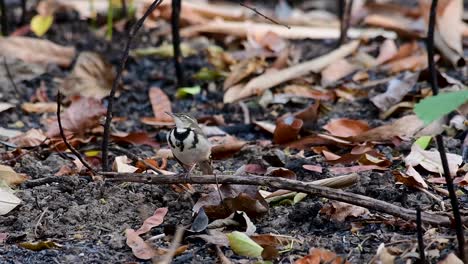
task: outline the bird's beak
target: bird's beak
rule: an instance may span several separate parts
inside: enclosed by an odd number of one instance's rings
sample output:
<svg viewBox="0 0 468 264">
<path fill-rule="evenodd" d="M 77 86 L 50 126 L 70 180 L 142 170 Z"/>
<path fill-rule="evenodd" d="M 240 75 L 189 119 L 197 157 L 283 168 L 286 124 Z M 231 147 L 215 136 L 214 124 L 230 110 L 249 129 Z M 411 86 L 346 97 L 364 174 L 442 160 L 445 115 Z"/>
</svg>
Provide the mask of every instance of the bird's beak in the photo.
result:
<svg viewBox="0 0 468 264">
<path fill-rule="evenodd" d="M 165 113 L 170 116 L 174 118 L 175 116 L 173 113 L 169 112 L 166 111 Z"/>
</svg>

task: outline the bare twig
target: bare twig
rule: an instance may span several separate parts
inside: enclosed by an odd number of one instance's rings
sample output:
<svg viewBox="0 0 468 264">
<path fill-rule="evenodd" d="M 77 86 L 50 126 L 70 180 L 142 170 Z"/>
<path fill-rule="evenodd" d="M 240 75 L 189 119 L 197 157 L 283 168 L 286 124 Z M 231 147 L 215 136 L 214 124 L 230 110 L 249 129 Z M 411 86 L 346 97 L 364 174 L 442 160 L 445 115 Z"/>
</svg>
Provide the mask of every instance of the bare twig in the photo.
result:
<svg viewBox="0 0 468 264">
<path fill-rule="evenodd" d="M 426 263 L 425 254 L 424 250 L 425 250 L 423 237 L 423 233 L 421 217 L 421 210 L 419 206 L 417 206 L 416 211 L 416 218 L 417 232 L 418 246 L 420 258 L 419 257 L 419 262 L 420 264 L 424 264 Z"/>
<path fill-rule="evenodd" d="M 256 8 L 248 6 L 245 4 L 241 2 L 239 2 L 240 5 L 244 7 L 249 9 L 254 12 L 260 16 L 273 23 L 279 25 L 286 27 L 286 28 L 291 29 L 291 27 L 290 26 L 279 22 L 263 14 L 256 9 Z"/>
<path fill-rule="evenodd" d="M 464 236 L 464 232 L 455 189 L 448 165 L 447 157 L 443 142 L 443 138 L 441 134 L 436 135 L 437 148 L 440 154 L 443 169 L 443 173 L 446 181 L 453 212 L 456 232 L 458 243 L 458 251 L 460 259 L 462 259 L 464 263 L 468 262 L 465 256 L 464 247 L 465 241 Z M 426 40 L 428 59 L 430 77 L 429 79 L 434 97 L 438 94 L 439 90 L 437 84 L 437 76 L 434 58 L 434 35 L 436 19 L 436 12 L 438 1 L 436 0 L 432 0 L 428 29 Z"/>
<path fill-rule="evenodd" d="M 7 11 L 5 3 L 5 0 L 0 0 L 1 21 L 0 23 L 1 27 L 1 31 L 2 35 L 6 37 L 8 34 L 8 22 Z"/>
<path fill-rule="evenodd" d="M 338 42 L 338 47 L 345 43 L 347 38 L 347 32 L 349 28 L 350 24 L 351 12 L 352 10 L 353 0 L 339 0 L 339 8 L 340 28 L 340 36 Z"/>
<path fill-rule="evenodd" d="M 128 14 L 127 5 L 126 0 L 121 0 L 121 7 L 122 13 L 122 17 L 126 18 Z"/>
<path fill-rule="evenodd" d="M 3 62 L 4 66 L 7 76 L 17 95 L 18 98 L 21 94 L 19 91 L 18 87 L 17 87 L 10 70 L 9 67 L 9 66 L 6 60 L 6 56 L 3 57 Z"/>
<path fill-rule="evenodd" d="M 27 0 L 21 0 L 21 11 L 20 24 L 23 25 L 26 23 L 26 19 L 27 5 Z"/>
<path fill-rule="evenodd" d="M 251 124 L 250 114 L 248 106 L 243 102 L 241 102 L 243 101 L 239 102 L 239 106 L 241 107 L 243 114 L 244 120 L 244 124 Z"/>
<path fill-rule="evenodd" d="M 81 155 L 68 141 L 65 134 L 62 126 L 61 117 L 61 94 L 59 90 L 58 89 L 56 98 L 57 106 L 57 110 L 56 114 L 57 116 L 57 120 L 61 137 L 63 141 L 66 146 L 80 161 L 87 169 L 96 174 L 95 170 L 91 167 L 91 166 Z"/>
<path fill-rule="evenodd" d="M 37 236 L 37 231 L 42 220 L 45 214 L 48 210 L 48 207 L 46 207 L 41 214 L 38 220 L 35 225 L 34 230 L 34 234 L 36 238 L 39 238 L 38 234 Z"/>
<path fill-rule="evenodd" d="M 162 260 L 163 261 L 157 262 L 160 264 L 169 264 L 171 263 L 174 256 L 178 247 L 179 247 L 180 243 L 182 240 L 183 235 L 185 231 L 185 227 L 178 227 L 176 231 L 172 242 L 168 252 L 166 254 Z"/>
<path fill-rule="evenodd" d="M 111 91 L 109 95 L 109 100 L 107 110 L 105 123 L 104 128 L 104 132 L 102 144 L 102 165 L 103 171 L 109 171 L 108 156 L 108 148 L 110 133 L 110 125 L 112 118 L 112 112 L 113 104 L 115 97 L 116 90 L 129 55 L 130 46 L 133 39 L 139 29 L 142 25 L 144 21 L 155 9 L 163 0 L 155 0 L 140 19 L 138 20 L 128 32 L 126 45 L 122 55 L 115 79 L 112 86 Z"/>
<path fill-rule="evenodd" d="M 247 175 L 249 176 L 217 175 L 217 179 L 212 175 L 192 176 L 188 179 L 181 174 L 167 176 L 163 175 L 128 173 L 117 173 L 110 172 L 101 174 L 107 178 L 106 181 L 125 182 L 133 182 L 151 184 L 171 184 L 182 183 L 205 184 L 212 184 L 218 182 L 221 184 L 230 184 L 253 185 L 265 186 L 277 189 L 282 189 L 295 191 L 323 197 L 330 199 L 348 203 L 396 216 L 409 220 L 413 220 L 417 217 L 415 210 L 400 207 L 393 204 L 382 201 L 365 196 L 334 189 L 305 182 L 274 177 L 259 176 Z M 424 212 L 422 215 L 422 221 L 431 224 L 448 226 L 452 223 L 449 218 L 441 215 Z"/>
<path fill-rule="evenodd" d="M 176 75 L 177 81 L 177 85 L 180 87 L 185 85 L 184 81 L 183 71 L 181 63 L 182 62 L 182 58 L 180 46 L 180 20 L 181 4 L 181 0 L 172 0 L 172 5 L 171 24 L 172 30 L 173 52 L 173 59 Z"/>
</svg>

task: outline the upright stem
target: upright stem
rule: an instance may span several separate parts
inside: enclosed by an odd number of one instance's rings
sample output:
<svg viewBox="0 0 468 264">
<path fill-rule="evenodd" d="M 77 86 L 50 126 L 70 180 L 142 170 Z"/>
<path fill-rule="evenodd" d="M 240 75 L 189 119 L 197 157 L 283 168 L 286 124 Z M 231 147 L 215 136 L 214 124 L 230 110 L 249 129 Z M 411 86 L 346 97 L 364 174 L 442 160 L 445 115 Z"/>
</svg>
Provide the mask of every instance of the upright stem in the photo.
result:
<svg viewBox="0 0 468 264">
<path fill-rule="evenodd" d="M 184 82 L 183 71 L 181 63 L 182 59 L 180 47 L 180 18 L 181 4 L 181 0 L 172 0 L 172 14 L 171 19 L 173 46 L 173 51 L 174 55 L 173 57 L 174 65 L 176 73 L 177 83 L 178 86 L 184 86 Z"/>
<path fill-rule="evenodd" d="M 21 0 L 21 13 L 20 24 L 23 25 L 26 23 L 26 19 L 27 5 L 27 0 Z"/>
<path fill-rule="evenodd" d="M 426 262 L 425 254 L 424 249 L 423 230 L 422 225 L 421 214 L 421 210 L 419 206 L 417 206 L 416 211 L 416 215 L 417 233 L 418 247 L 420 258 L 419 264 L 425 264 Z"/>
<path fill-rule="evenodd" d="M 121 0 L 121 1 L 122 17 L 126 18 L 128 14 L 127 6 L 126 1 L 127 0 Z"/>
<path fill-rule="evenodd" d="M 7 8 L 5 4 L 5 0 L 0 0 L 1 22 L 1 32 L 3 36 L 7 36 L 8 34 L 8 22 L 7 13 L 8 13 L 6 8 Z"/>
<path fill-rule="evenodd" d="M 107 20 L 107 29 L 106 36 L 110 42 L 112 40 L 113 22 L 113 11 L 112 0 L 108 0 L 108 5 L 109 5 L 108 9 Z"/>
<path fill-rule="evenodd" d="M 345 43 L 347 38 L 347 33 L 350 23 L 351 13 L 353 4 L 353 0 L 339 0 L 338 7 L 338 13 L 340 20 L 340 36 L 338 42 L 338 47 Z"/>
<path fill-rule="evenodd" d="M 458 243 L 459 258 L 465 263 L 466 263 L 464 248 L 465 239 L 464 238 L 464 232 L 455 189 L 449 168 L 446 154 L 443 142 L 443 138 L 440 134 L 436 136 L 437 147 L 440 154 L 443 169 L 443 173 L 446 181 L 450 200 L 452 207 Z M 430 82 L 432 90 L 434 96 L 438 94 L 439 90 L 437 84 L 437 77 L 434 58 L 434 35 L 436 19 L 437 0 L 432 0 L 428 29 L 426 40 L 428 59 L 428 63 L 430 75 Z M 444 30 L 450 30 L 449 28 Z"/>
<path fill-rule="evenodd" d="M 142 26 L 144 21 L 156 8 L 163 0 L 154 0 L 150 7 L 146 11 L 142 17 L 135 23 L 129 31 L 127 35 L 127 39 L 125 47 L 119 64 L 117 70 L 116 76 L 114 81 L 109 95 L 109 99 L 106 116 L 104 127 L 103 139 L 102 146 L 102 167 L 105 172 L 109 170 L 108 156 L 108 152 L 110 132 L 110 125 L 112 118 L 112 113 L 113 103 L 115 99 L 115 95 L 117 88 L 119 82 L 126 63 L 129 55 L 130 47 L 132 41 L 134 37 L 137 32 Z"/>
</svg>

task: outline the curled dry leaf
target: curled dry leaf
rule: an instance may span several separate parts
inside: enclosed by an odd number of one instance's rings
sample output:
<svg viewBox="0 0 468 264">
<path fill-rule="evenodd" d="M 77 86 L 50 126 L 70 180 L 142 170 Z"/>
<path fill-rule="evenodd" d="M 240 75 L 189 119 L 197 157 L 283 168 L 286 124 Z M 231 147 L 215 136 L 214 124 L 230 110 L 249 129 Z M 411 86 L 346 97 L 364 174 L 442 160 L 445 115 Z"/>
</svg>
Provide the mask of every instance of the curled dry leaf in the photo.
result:
<svg viewBox="0 0 468 264">
<path fill-rule="evenodd" d="M 166 112 L 172 113 L 171 102 L 168 96 L 160 88 L 156 87 L 152 87 L 149 91 L 149 96 L 153 111 L 155 117 L 145 117 L 141 119 L 141 123 L 152 125 L 173 125 L 173 118 L 166 114 Z"/>
<path fill-rule="evenodd" d="M 233 155 L 242 149 L 242 147 L 246 145 L 246 142 L 238 139 L 235 137 L 228 135 L 226 136 L 220 136 L 210 137 L 209 140 L 212 144 L 213 145 L 211 150 L 212 158 L 215 160 L 225 159 L 226 158 Z"/>
<path fill-rule="evenodd" d="M 68 96 L 77 95 L 85 97 L 90 97 L 98 99 L 101 99 L 109 95 L 115 76 L 115 72 L 112 65 L 102 56 L 93 52 L 81 52 L 78 57 L 73 69 L 70 75 L 66 77 L 61 86 L 60 90 L 63 94 Z"/>
<path fill-rule="evenodd" d="M 355 136 L 348 138 L 348 140 L 355 142 L 383 141 L 389 141 L 396 137 L 411 137 L 413 136 L 424 127 L 424 123 L 415 115 L 408 115 L 394 121 L 393 123 L 374 128 Z"/>
<path fill-rule="evenodd" d="M 409 187 L 417 188 L 415 187 L 423 188 L 427 189 L 428 187 L 427 183 L 424 180 L 420 174 L 410 165 L 410 167 L 409 165 L 405 174 L 400 173 L 402 172 L 397 171 L 393 171 L 393 175 L 394 175 L 396 181 L 401 183 Z"/>
<path fill-rule="evenodd" d="M 106 113 L 106 109 L 99 100 L 93 98 L 89 98 L 81 97 L 71 103 L 70 107 L 65 110 L 61 115 L 61 119 L 63 128 L 65 133 L 69 133 L 81 135 L 87 130 L 95 127 L 99 125 L 99 121 L 100 117 Z M 59 130 L 58 123 L 56 117 L 50 121 L 48 128 L 47 135 L 49 137 L 54 137 L 59 135 Z"/>
<path fill-rule="evenodd" d="M 21 107 L 25 112 L 30 113 L 53 113 L 57 111 L 57 107 L 56 103 L 52 102 L 37 102 L 35 103 L 23 103 L 21 106 Z"/>
<path fill-rule="evenodd" d="M 21 200 L 15 196 L 12 192 L 14 192 L 7 186 L 3 186 L 5 187 L 0 187 L 0 216 L 5 215 L 15 208 L 15 207 L 21 203 Z"/>
<path fill-rule="evenodd" d="M 111 136 L 114 142 L 120 143 L 120 142 L 133 144 L 136 145 L 146 145 L 154 147 L 158 147 L 159 145 L 156 141 L 145 132 L 129 132 L 131 133 L 116 131 L 111 134 Z"/>
<path fill-rule="evenodd" d="M 25 175 L 16 173 L 10 166 L 2 165 L 0 163 L 0 183 L 5 183 L 9 186 L 18 185 L 22 183 L 28 179 L 29 178 Z"/>
<path fill-rule="evenodd" d="M 404 160 L 407 165 L 415 166 L 420 165 L 427 170 L 436 173 L 443 174 L 443 170 L 440 155 L 438 151 L 429 151 L 423 150 L 418 144 L 413 144 L 412 148 L 410 153 Z M 450 174 L 451 176 L 455 176 L 459 166 L 463 163 L 462 156 L 455 154 L 447 153 L 447 158 Z"/>
<path fill-rule="evenodd" d="M 291 115 L 281 118 L 277 119 L 276 127 L 274 132 L 273 139 L 274 143 L 278 144 L 282 144 L 290 142 L 296 140 L 302 127 L 304 122 L 302 120 Z"/>
<path fill-rule="evenodd" d="M 140 259 L 146 259 L 144 260 L 150 259 L 155 256 L 158 255 L 156 250 L 153 248 L 139 236 L 135 230 L 131 229 L 126 229 L 125 231 L 126 239 L 126 243 L 132 250 L 134 256 Z"/>
<path fill-rule="evenodd" d="M 128 164 L 131 162 L 125 155 L 123 156 L 116 156 L 113 165 L 113 170 L 117 172 L 124 173 L 132 173 L 138 170 L 138 168 L 130 165 Z"/>
<path fill-rule="evenodd" d="M 332 84 L 338 81 L 357 70 L 358 66 L 354 64 L 352 64 L 345 59 L 341 59 L 334 62 L 329 65 L 322 71 L 321 75 L 322 77 L 321 82 L 322 86 L 327 86 Z"/>
<path fill-rule="evenodd" d="M 168 208 L 164 207 L 162 208 L 158 208 L 151 217 L 147 218 L 139 229 L 134 232 L 138 235 L 140 235 L 146 233 L 152 229 L 152 228 L 160 225 L 164 222 L 164 218 L 168 211 Z"/>
<path fill-rule="evenodd" d="M 47 137 L 46 136 L 41 130 L 37 129 L 31 129 L 24 133 L 9 139 L 9 142 L 14 143 L 16 146 L 24 148 L 27 147 L 34 147 L 39 145 L 45 141 Z"/>
<path fill-rule="evenodd" d="M 64 67 L 68 67 L 71 63 L 76 53 L 75 48 L 69 47 L 61 46 L 50 41 L 41 39 L 25 37 L 20 37 L 10 36 L 12 37 L 0 38 L 0 56 L 14 57 L 22 60 L 26 62 L 42 64 L 46 65 L 49 64 L 57 64 Z"/>
<path fill-rule="evenodd" d="M 231 72 L 224 82 L 224 90 L 226 90 L 240 82 L 251 75 L 263 71 L 266 65 L 264 60 L 255 57 L 253 58 L 244 60 L 236 64 L 231 67 Z"/>
<path fill-rule="evenodd" d="M 325 205 L 319 212 L 328 216 L 333 220 L 340 222 L 344 222 L 347 217 L 357 217 L 366 215 L 370 213 L 367 209 L 362 207 L 353 205 L 346 203 L 334 201 L 332 201 Z"/>
<path fill-rule="evenodd" d="M 336 119 L 332 120 L 327 124 L 323 128 L 328 131 L 331 135 L 341 137 L 350 137 L 357 136 L 369 130 L 369 126 L 368 126 L 367 122 L 359 120 L 354 120 L 345 118 Z"/>
<path fill-rule="evenodd" d="M 389 81 L 386 92 L 375 96 L 370 99 L 374 105 L 378 107 L 382 111 L 386 111 L 396 104 L 400 102 L 406 94 L 408 94 L 417 82 L 419 77 L 419 73 L 406 73 L 404 77 L 400 80 L 401 79 L 393 79 Z"/>
<path fill-rule="evenodd" d="M 398 52 L 398 49 L 396 45 L 394 40 L 390 39 L 386 39 L 381 45 L 379 50 L 379 54 L 376 60 L 379 65 L 388 61 L 394 57 Z"/>
<path fill-rule="evenodd" d="M 338 256 L 334 253 L 325 249 L 315 248 L 311 248 L 309 252 L 309 255 L 302 257 L 302 258 L 295 261 L 295 264 L 319 264 L 323 263 L 336 264 L 349 264 L 348 260 L 347 262 L 343 257 Z"/>
</svg>

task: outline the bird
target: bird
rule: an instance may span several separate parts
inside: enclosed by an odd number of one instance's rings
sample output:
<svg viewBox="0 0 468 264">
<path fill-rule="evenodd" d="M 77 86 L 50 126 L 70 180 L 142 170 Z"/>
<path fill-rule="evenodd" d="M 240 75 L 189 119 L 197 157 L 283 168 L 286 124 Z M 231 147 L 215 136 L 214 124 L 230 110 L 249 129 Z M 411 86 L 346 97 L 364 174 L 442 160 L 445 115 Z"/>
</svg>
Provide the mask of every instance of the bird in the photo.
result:
<svg viewBox="0 0 468 264">
<path fill-rule="evenodd" d="M 167 135 L 167 141 L 175 159 L 182 166 L 185 171 L 185 177 L 189 178 L 192 171 L 195 167 L 198 164 L 203 174 L 213 174 L 213 170 L 211 164 L 211 144 L 199 125 L 196 119 L 185 113 L 175 113 L 165 112 L 174 119 L 175 126 Z"/>
</svg>

